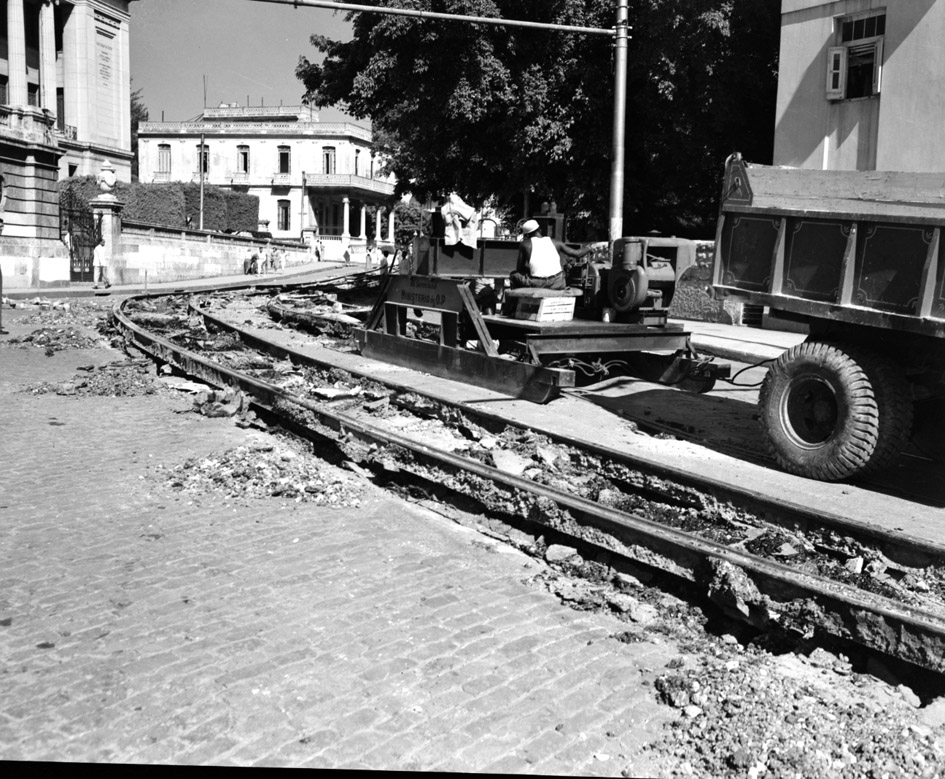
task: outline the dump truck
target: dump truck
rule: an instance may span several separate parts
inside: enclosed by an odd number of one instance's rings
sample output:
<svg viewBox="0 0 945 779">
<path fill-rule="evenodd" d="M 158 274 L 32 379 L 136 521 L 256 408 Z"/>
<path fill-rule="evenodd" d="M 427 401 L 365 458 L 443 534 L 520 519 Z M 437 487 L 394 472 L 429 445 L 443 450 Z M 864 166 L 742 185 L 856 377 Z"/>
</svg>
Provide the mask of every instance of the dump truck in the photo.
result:
<svg viewBox="0 0 945 779">
<path fill-rule="evenodd" d="M 914 427 L 929 424 L 945 398 L 945 243 L 945 173 L 813 170 L 750 164 L 735 153 L 725 163 L 713 271 L 713 287 L 718 295 L 735 297 L 765 309 L 768 326 L 807 332 L 805 341 L 785 352 L 769 366 L 759 393 L 758 414 L 772 454 L 784 471 L 827 482 L 873 474 L 891 465 L 906 446 Z"/>
</svg>

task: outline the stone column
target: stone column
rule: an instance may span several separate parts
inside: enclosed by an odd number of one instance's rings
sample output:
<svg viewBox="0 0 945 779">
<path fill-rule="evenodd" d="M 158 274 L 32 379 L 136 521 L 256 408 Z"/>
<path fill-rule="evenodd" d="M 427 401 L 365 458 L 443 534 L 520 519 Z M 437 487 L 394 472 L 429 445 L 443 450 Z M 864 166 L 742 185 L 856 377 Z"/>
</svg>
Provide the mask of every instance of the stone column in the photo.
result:
<svg viewBox="0 0 945 779">
<path fill-rule="evenodd" d="M 57 109 L 56 89 L 57 91 L 56 74 L 55 27 L 54 12 L 52 0 L 43 0 L 40 10 L 39 20 L 40 42 L 40 104 L 42 108 L 46 109 L 55 117 Z"/>
<path fill-rule="evenodd" d="M 382 221 L 384 208 L 378 207 L 376 211 L 375 228 L 375 241 L 379 243 L 382 239 Z"/>
<path fill-rule="evenodd" d="M 350 239 L 350 199 L 346 196 L 342 198 L 343 206 L 343 226 L 342 239 Z"/>
<path fill-rule="evenodd" d="M 117 262 L 123 255 L 121 235 L 121 214 L 125 204 L 110 195 L 101 195 L 89 201 L 95 221 L 101 224 L 101 233 L 104 243 L 100 250 L 105 261 L 107 278 L 113 284 L 122 284 L 124 271 L 123 263 Z M 98 279 L 93 276 L 93 281 L 97 283 Z"/>
<path fill-rule="evenodd" d="M 26 70 L 26 54 L 24 12 L 23 0 L 7 0 L 8 78 L 8 89 L 7 102 L 11 105 L 24 106 L 28 104 L 28 96 Z"/>
<path fill-rule="evenodd" d="M 100 250 L 105 261 L 109 280 L 113 283 L 122 283 L 120 279 L 122 268 L 117 267 L 116 260 L 122 257 L 121 214 L 125 204 L 117 199 L 114 193 L 117 182 L 117 174 L 107 160 L 102 166 L 98 178 L 101 194 L 89 201 L 95 221 L 101 225 L 101 233 L 104 243 Z"/>
<path fill-rule="evenodd" d="M 390 208 L 388 215 L 388 237 L 387 239 L 389 243 L 395 243 L 395 220 L 394 209 Z"/>
<path fill-rule="evenodd" d="M 360 211 L 360 230 L 359 237 L 366 238 L 366 216 L 367 212 L 366 205 L 362 204 Z"/>
</svg>

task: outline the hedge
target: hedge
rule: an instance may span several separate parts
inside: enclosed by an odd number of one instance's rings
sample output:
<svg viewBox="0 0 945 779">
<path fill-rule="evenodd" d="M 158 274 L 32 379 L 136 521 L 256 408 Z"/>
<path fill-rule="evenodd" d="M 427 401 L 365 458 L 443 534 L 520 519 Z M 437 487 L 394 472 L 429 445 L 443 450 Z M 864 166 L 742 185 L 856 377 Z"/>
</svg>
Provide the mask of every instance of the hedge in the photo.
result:
<svg viewBox="0 0 945 779">
<path fill-rule="evenodd" d="M 174 228 L 187 228 L 187 217 L 191 218 L 190 229 L 197 229 L 199 225 L 200 205 L 200 184 L 188 183 L 149 184 L 117 182 L 114 195 L 124 203 L 123 219 Z M 204 190 L 204 229 L 221 232 L 255 231 L 258 225 L 259 203 L 258 197 L 206 184 Z M 59 182 L 60 203 L 72 196 L 74 202 L 83 208 L 88 208 L 88 202 L 101 194 L 96 176 L 71 177 Z"/>
</svg>

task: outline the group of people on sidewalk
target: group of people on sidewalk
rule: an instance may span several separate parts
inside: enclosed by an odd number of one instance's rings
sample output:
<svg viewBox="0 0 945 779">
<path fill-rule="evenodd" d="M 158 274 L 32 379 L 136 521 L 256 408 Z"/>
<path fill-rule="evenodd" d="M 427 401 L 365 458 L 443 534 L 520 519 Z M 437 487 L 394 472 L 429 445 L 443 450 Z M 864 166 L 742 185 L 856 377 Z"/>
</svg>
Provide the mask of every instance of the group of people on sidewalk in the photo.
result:
<svg viewBox="0 0 945 779">
<path fill-rule="evenodd" d="M 281 248 L 274 248 L 268 244 L 261 251 L 253 247 L 249 248 L 243 264 L 243 272 L 248 275 L 285 270 L 285 250 Z"/>
</svg>

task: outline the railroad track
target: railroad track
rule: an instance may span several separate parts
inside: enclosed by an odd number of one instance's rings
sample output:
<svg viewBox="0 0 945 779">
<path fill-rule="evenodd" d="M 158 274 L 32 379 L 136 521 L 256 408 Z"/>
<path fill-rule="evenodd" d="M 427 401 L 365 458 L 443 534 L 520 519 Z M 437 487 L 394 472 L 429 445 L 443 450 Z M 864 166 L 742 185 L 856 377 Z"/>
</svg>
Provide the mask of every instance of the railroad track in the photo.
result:
<svg viewBox="0 0 945 779">
<path fill-rule="evenodd" d="M 317 385 L 339 375 L 338 363 L 277 341 L 260 308 L 272 309 L 272 300 L 253 300 L 231 292 L 190 302 L 178 318 L 198 317 L 208 328 L 207 339 L 195 339 L 171 325 L 169 338 L 154 331 L 155 316 L 141 308 L 154 308 L 155 296 L 131 298 L 116 307 L 115 318 L 127 341 L 156 359 L 215 386 L 237 388 L 251 397 L 257 409 L 304 436 L 336 447 L 349 459 L 375 471 L 400 474 L 475 499 L 485 511 L 581 550 L 585 557 L 605 559 L 613 569 L 643 565 L 699 589 L 728 614 L 763 629 L 836 636 L 936 672 L 945 671 L 945 549 L 918 538 L 866 528 L 842 516 L 817 513 L 712 481 L 677 468 L 548 431 L 539 436 L 492 412 L 417 392 L 409 382 L 382 381 L 366 367 L 358 377 L 375 388 L 369 393 L 341 393 L 335 401 L 318 398 Z M 431 422 L 418 437 L 385 425 L 385 409 Z M 274 365 L 293 366 L 292 389 L 280 386 Z M 216 331 L 231 348 L 206 347 Z M 285 300 L 276 302 L 276 316 L 287 322 Z M 311 327 L 319 324 L 296 311 L 296 320 Z M 305 297 L 302 289 L 281 288 L 287 296 Z M 332 327 L 351 323 L 323 317 Z M 345 373 L 360 373 L 349 363 Z M 444 426 L 432 432 L 433 421 Z"/>
</svg>

